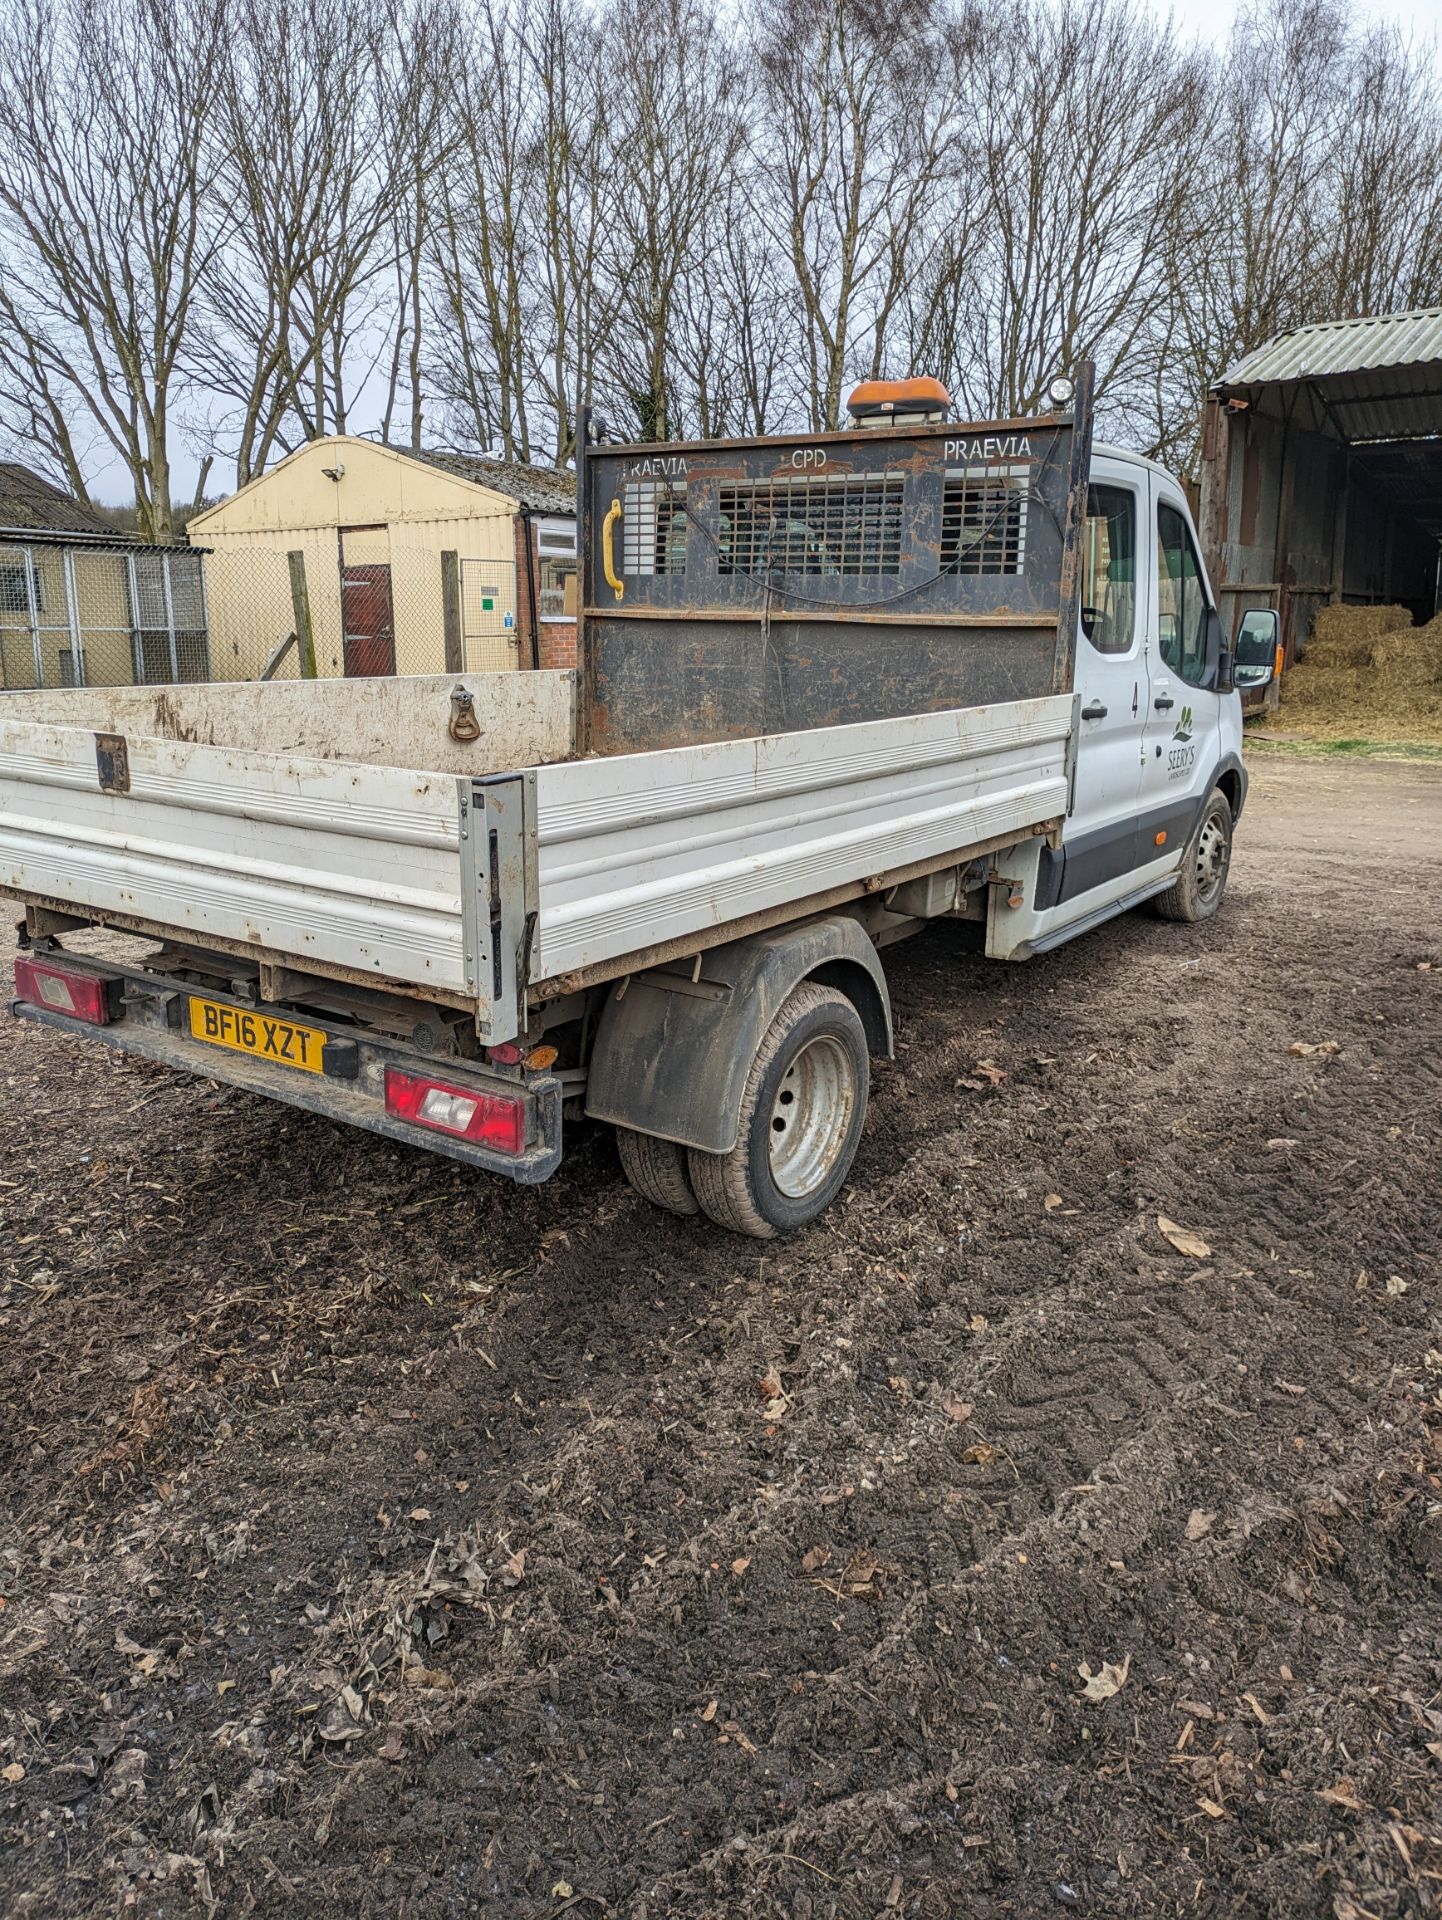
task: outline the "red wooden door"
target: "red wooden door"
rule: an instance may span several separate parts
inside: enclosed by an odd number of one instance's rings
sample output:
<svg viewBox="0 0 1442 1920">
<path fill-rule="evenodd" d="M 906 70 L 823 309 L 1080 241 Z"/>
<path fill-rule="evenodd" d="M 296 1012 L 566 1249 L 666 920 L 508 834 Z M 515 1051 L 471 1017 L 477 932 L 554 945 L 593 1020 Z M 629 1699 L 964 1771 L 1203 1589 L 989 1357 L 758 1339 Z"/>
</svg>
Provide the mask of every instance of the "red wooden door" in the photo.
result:
<svg viewBox="0 0 1442 1920">
<path fill-rule="evenodd" d="M 341 563 L 341 602 L 345 675 L 349 677 L 370 677 L 395 675 L 396 665 L 390 566 L 386 564 Z"/>
</svg>

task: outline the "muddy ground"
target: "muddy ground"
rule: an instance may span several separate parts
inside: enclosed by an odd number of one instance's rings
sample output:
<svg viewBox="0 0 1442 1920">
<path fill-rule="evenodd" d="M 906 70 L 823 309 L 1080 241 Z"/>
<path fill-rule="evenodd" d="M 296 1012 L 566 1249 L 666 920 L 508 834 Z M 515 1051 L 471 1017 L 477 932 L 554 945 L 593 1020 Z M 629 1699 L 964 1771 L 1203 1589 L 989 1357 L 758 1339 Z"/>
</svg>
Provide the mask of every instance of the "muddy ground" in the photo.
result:
<svg viewBox="0 0 1442 1920">
<path fill-rule="evenodd" d="M 0 1027 L 4 1508 L 0 1562 L 0 1906 L 13 1915 L 848 1916 L 1436 1914 L 1442 1887 L 1442 1153 L 1442 773 L 1432 768 L 1259 760 L 1224 914 L 1201 931 L 1134 916 L 1025 968 L 987 967 L 944 925 L 889 958 L 902 1051 L 879 1071 L 868 1134 L 844 1203 L 795 1241 L 764 1247 L 654 1213 L 621 1184 L 611 1140 L 597 1129 L 541 1190 L 509 1189 L 391 1144 L 5 1021 Z M 1176 1251 L 1157 1216 L 1199 1235 L 1209 1253 Z"/>
</svg>

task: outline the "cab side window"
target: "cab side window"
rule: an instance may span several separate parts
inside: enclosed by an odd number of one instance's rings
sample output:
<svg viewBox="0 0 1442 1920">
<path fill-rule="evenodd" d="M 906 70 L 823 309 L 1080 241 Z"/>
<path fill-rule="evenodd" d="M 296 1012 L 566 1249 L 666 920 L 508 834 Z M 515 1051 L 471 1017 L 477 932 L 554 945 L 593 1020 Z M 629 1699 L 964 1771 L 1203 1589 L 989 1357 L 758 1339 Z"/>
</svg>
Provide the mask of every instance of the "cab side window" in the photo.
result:
<svg viewBox="0 0 1442 1920">
<path fill-rule="evenodd" d="M 1089 486 L 1083 556 L 1082 628 L 1093 649 L 1107 655 L 1125 654 L 1134 640 L 1136 600 L 1136 496 L 1125 487 L 1099 484 Z"/>
<path fill-rule="evenodd" d="M 1184 518 L 1176 508 L 1163 502 L 1158 508 L 1159 648 L 1164 663 L 1189 685 L 1202 687 L 1207 677 L 1206 644 L 1206 602 L 1199 562 Z"/>
</svg>

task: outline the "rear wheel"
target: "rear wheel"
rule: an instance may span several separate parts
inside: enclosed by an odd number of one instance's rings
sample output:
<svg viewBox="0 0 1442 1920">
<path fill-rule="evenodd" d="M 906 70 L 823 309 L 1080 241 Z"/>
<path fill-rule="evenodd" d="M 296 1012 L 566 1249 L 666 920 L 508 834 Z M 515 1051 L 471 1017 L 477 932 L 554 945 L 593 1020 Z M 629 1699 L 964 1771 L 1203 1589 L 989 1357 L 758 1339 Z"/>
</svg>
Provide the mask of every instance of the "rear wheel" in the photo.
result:
<svg viewBox="0 0 1442 1920">
<path fill-rule="evenodd" d="M 750 1071 L 742 1099 L 737 1142 L 728 1154 L 711 1154 L 692 1149 L 688 1157 L 692 1189 L 704 1212 L 716 1223 L 737 1233 L 763 1238 L 806 1225 L 823 1211 L 843 1185 L 861 1137 L 869 1091 L 869 1058 L 865 1030 L 853 1004 L 837 990 L 805 982 L 790 995 L 764 1037 Z"/>
<path fill-rule="evenodd" d="M 672 1142 L 619 1126 L 615 1130 L 619 1155 L 624 1173 L 633 1189 L 657 1206 L 681 1216 L 695 1215 L 700 1209 L 688 1175 L 686 1150 Z"/>
<path fill-rule="evenodd" d="M 1196 923 L 1211 917 L 1221 905 L 1228 876 L 1234 823 L 1230 806 L 1221 790 L 1213 790 L 1187 848 L 1176 881 L 1155 899 L 1155 909 L 1163 918 L 1186 923 Z"/>
</svg>

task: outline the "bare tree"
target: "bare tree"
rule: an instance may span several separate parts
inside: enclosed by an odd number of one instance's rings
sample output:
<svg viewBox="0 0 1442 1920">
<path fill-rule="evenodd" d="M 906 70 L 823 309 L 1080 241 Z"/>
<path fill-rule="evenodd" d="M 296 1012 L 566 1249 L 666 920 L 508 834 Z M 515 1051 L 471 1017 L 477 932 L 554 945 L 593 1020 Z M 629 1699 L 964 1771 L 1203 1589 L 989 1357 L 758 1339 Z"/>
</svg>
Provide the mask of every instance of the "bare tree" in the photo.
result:
<svg viewBox="0 0 1442 1920">
<path fill-rule="evenodd" d="M 752 17 L 757 61 L 765 89 L 766 118 L 753 131 L 753 151 L 787 236 L 805 368 L 807 405 L 814 428 L 836 426 L 845 374 L 882 365 L 887 328 L 904 290 L 955 132 L 949 104 L 939 99 L 938 79 L 946 67 L 944 40 L 933 7 L 910 0 L 791 0 L 778 11 Z"/>
<path fill-rule="evenodd" d="M 142 535 L 164 540 L 173 534 L 172 443 L 201 287 L 223 236 L 226 216 L 213 135 L 220 0 L 13 0 L 0 31 L 0 243 L 6 260 L 0 287 L 0 382 L 10 415 L 83 498 L 86 488 L 76 434 L 88 427 L 130 476 Z"/>
</svg>

